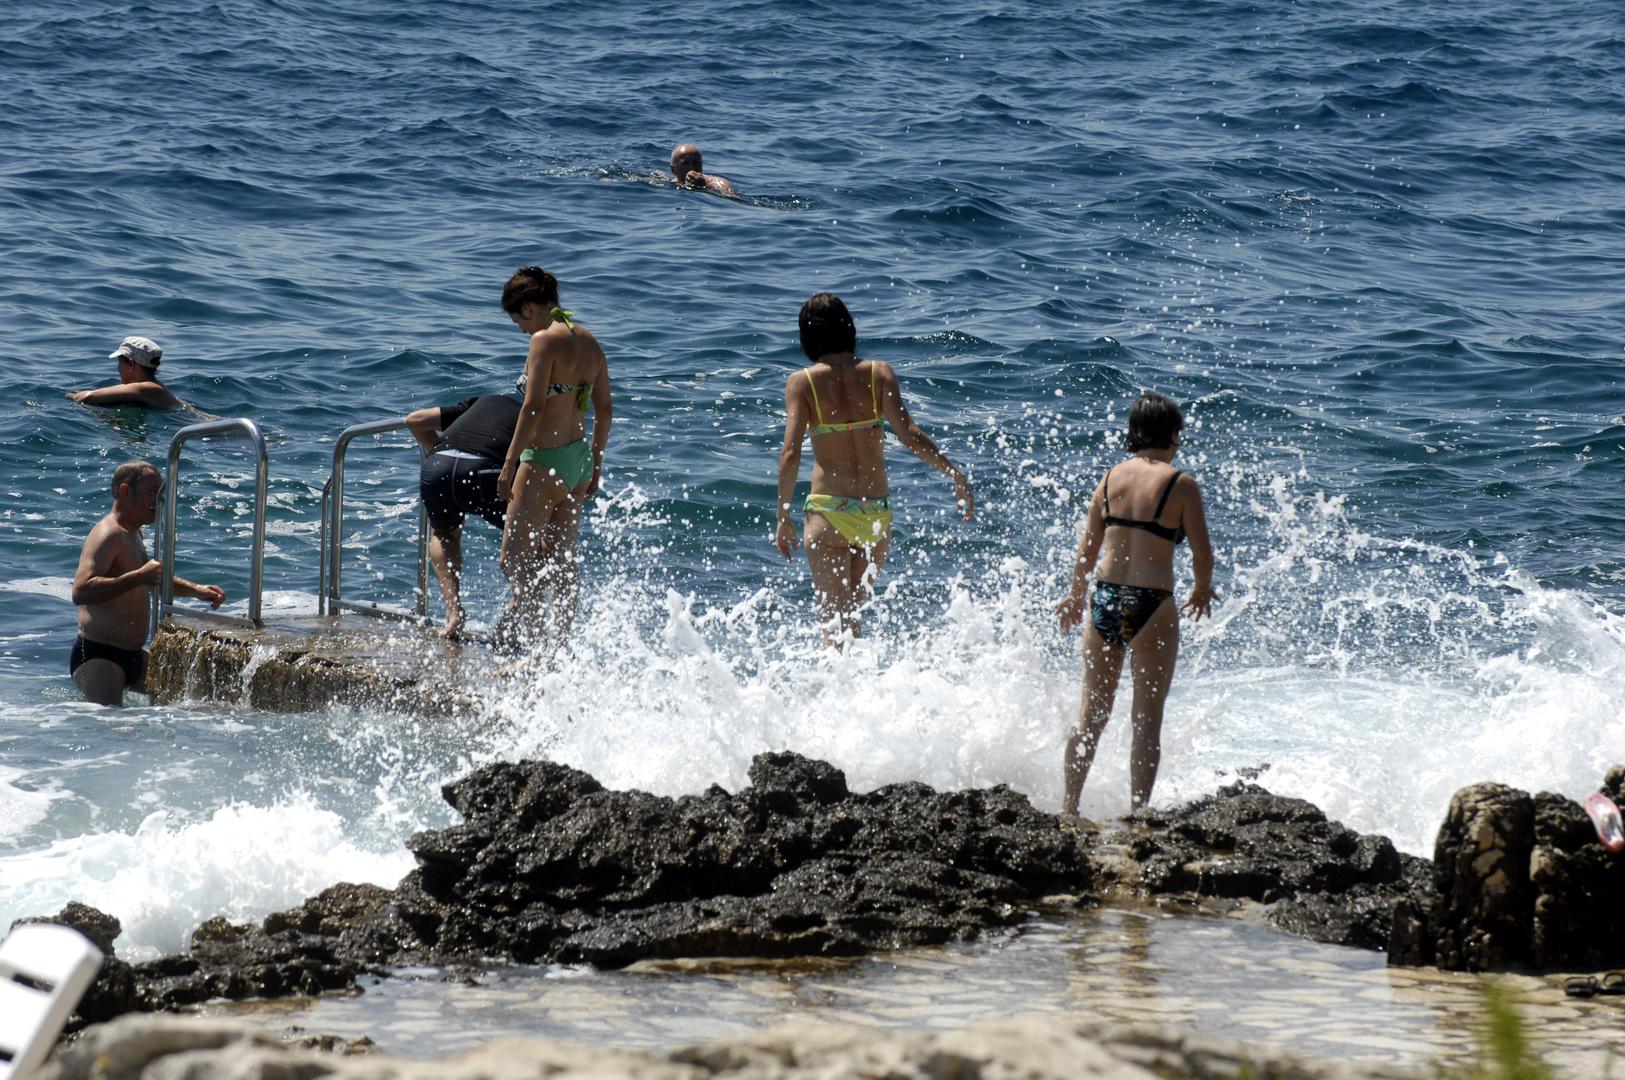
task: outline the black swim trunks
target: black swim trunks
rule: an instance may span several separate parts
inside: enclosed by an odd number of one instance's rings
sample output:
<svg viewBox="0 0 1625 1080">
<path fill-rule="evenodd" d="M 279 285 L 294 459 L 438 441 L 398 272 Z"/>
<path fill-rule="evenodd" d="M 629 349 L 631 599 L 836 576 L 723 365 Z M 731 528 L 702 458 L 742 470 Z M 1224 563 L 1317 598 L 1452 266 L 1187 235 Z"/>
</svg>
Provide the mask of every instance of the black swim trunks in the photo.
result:
<svg viewBox="0 0 1625 1080">
<path fill-rule="evenodd" d="M 461 528 L 467 513 L 477 514 L 499 529 L 503 527 L 507 505 L 498 495 L 498 479 L 501 469 L 501 461 L 457 449 L 439 450 L 423 459 L 420 474 L 420 495 L 432 529 L 439 535 Z"/>
<path fill-rule="evenodd" d="M 109 660 L 119 665 L 124 672 L 126 688 L 140 690 L 144 689 L 148 658 L 144 651 L 127 649 L 89 640 L 80 635 L 71 650 L 69 671 L 71 676 L 86 660 L 99 659 Z"/>
</svg>

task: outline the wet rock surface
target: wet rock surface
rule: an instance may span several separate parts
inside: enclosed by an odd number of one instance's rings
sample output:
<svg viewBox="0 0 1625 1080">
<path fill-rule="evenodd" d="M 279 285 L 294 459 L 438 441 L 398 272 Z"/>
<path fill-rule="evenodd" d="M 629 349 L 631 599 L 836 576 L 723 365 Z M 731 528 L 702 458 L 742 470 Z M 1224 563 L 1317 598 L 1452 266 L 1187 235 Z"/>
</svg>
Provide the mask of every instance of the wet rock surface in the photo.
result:
<svg viewBox="0 0 1625 1080">
<path fill-rule="evenodd" d="M 1555 795 L 1531 796 L 1492 784 L 1459 791 L 1440 834 L 1436 863 L 1397 852 L 1387 839 L 1348 830 L 1308 803 L 1241 782 L 1180 807 L 1138 811 L 1103 835 L 1036 809 L 1008 787 L 942 793 L 914 782 L 853 794 L 839 769 L 788 752 L 756 757 L 747 788 L 673 798 L 607 790 L 585 773 L 549 761 L 491 765 L 442 789 L 463 823 L 417 834 L 408 842 L 419 864 L 394 890 L 344 883 L 253 926 L 213 918 L 196 929 L 185 953 L 131 966 L 111 953 L 118 921 L 77 903 L 50 919 L 73 926 L 101 945 L 109 959 L 79 1009 L 78 1025 L 133 1011 L 178 1009 L 214 998 L 274 997 L 354 990 L 360 977 L 415 963 L 455 968 L 503 963 L 587 963 L 610 969 L 645 959 L 689 957 L 830 957 L 959 940 L 1019 923 L 1041 904 L 1153 898 L 1207 911 L 1258 910 L 1277 928 L 1323 942 L 1389 951 L 1390 962 L 1473 969 L 1621 964 L 1617 887 L 1625 884 L 1625 863 L 1600 848 L 1579 805 Z"/>
<path fill-rule="evenodd" d="M 838 769 L 791 753 L 761 754 L 752 762 L 750 786 L 733 795 L 715 786 L 701 795 L 676 798 L 606 790 L 587 774 L 548 761 L 492 765 L 444 788 L 445 797 L 465 818 L 459 826 L 417 834 L 409 843 L 420 865 L 394 889 L 342 884 L 254 926 L 213 919 L 196 928 L 186 953 L 132 966 L 110 954 L 117 921 L 78 904 L 53 917 L 108 945 L 109 960 L 81 1008 L 82 1020 L 102 1020 L 123 1012 L 175 1009 L 213 998 L 277 997 L 353 989 L 359 976 L 404 964 L 456 966 L 512 962 L 584 962 L 611 968 L 648 958 L 726 956 L 837 956 L 957 940 L 1018 923 L 1047 895 L 1088 893 L 1092 875 L 1085 836 L 1006 787 L 943 793 L 913 782 L 854 795 Z"/>
<path fill-rule="evenodd" d="M 1387 947 L 1391 916 L 1395 901 L 1427 888 L 1432 869 L 1426 860 L 1398 852 L 1386 837 L 1360 834 L 1327 818 L 1319 808 L 1303 800 L 1279 796 L 1251 783 L 1239 782 L 1174 809 L 1143 809 L 1127 818 L 1118 840 L 1129 858 L 1115 871 L 1119 881 L 1156 896 L 1270 904 L 1266 918 L 1279 928 L 1321 942 L 1375 949 Z"/>
<path fill-rule="evenodd" d="M 800 1078 L 855 1076 L 906 1078 L 1028 1078 L 1032 1080 L 1186 1080 L 1250 1076 L 1295 1080 L 1400 1080 L 1418 1075 L 1407 1070 L 1311 1060 L 1155 1025 L 1103 1025 L 1069 1017 L 1038 1017 L 998 1020 L 947 1033 L 901 1032 L 802 1022 L 787 1024 L 758 1034 L 656 1053 L 597 1048 L 545 1040 L 503 1041 L 440 1061 L 411 1061 L 369 1053 L 345 1055 L 283 1044 L 259 1030 L 223 1021 L 169 1017 L 129 1017 L 90 1030 L 75 1044 L 60 1048 L 39 1075 L 41 1080 L 135 1080 L 139 1077 L 187 1077 L 193 1080 L 283 1080 L 290 1077 L 354 1080 L 495 1080 L 552 1077 L 676 1080 Z"/>
<path fill-rule="evenodd" d="M 272 614 L 262 630 L 197 622 L 179 614 L 162 623 L 151 645 L 148 687 L 156 703 L 207 700 L 246 705 L 259 711 L 316 711 L 335 705 L 378 707 L 430 716 L 465 714 L 471 707 L 464 675 L 465 658 L 452 646 L 437 639 L 397 636 L 390 625 L 339 627 L 330 617 Z"/>
<path fill-rule="evenodd" d="M 419 834 L 409 842 L 421 865 L 404 881 L 397 907 L 425 952 L 460 958 L 496 956 L 522 961 L 585 962 L 612 968 L 643 958 L 687 956 L 829 956 L 970 938 L 984 929 L 1015 924 L 1045 894 L 1087 892 L 1091 875 L 1083 837 L 1008 788 L 941 793 L 921 784 L 894 784 L 866 794 L 851 794 L 841 773 L 825 763 L 782 752 L 757 756 L 750 771 L 751 785 L 734 795 L 714 786 L 703 794 L 672 799 L 638 792 L 609 792 L 584 773 L 545 761 L 491 766 L 445 788 L 446 797 L 466 818 L 458 827 Z"/>
</svg>

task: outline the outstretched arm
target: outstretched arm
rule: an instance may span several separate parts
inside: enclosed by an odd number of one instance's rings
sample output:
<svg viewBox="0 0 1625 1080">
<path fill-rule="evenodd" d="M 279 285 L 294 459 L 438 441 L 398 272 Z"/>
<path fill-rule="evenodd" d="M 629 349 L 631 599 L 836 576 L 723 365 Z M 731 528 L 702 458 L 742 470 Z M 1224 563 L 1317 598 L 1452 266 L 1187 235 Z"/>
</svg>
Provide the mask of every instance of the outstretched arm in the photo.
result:
<svg viewBox="0 0 1625 1080">
<path fill-rule="evenodd" d="M 226 597 L 224 590 L 219 585 L 200 585 L 177 576 L 174 580 L 175 591 L 177 595 L 199 599 L 210 603 L 211 608 L 218 609 Z"/>
<path fill-rule="evenodd" d="M 796 384 L 797 377 L 807 378 L 799 372 L 787 378 L 785 394 L 786 420 L 783 442 L 779 459 L 776 512 L 775 544 L 787 560 L 791 558 L 791 550 L 800 543 L 790 512 L 801 461 L 801 448 L 807 425 L 807 411 L 803 396 Z"/>
<path fill-rule="evenodd" d="M 955 488 L 956 501 L 967 523 L 974 519 L 974 498 L 967 476 L 949 461 L 932 440 L 915 422 L 902 401 L 899 382 L 890 364 L 874 361 L 880 393 L 880 403 L 882 415 L 904 446 L 937 471 L 952 478 Z"/>
<path fill-rule="evenodd" d="M 1211 615 L 1211 607 L 1217 598 L 1212 585 L 1214 559 L 1200 491 L 1195 479 L 1184 473 L 1177 482 L 1177 489 L 1184 498 L 1182 522 L 1191 546 L 1193 565 L 1194 582 L 1190 595 L 1181 608 L 1195 620 Z"/>
<path fill-rule="evenodd" d="M 144 382 L 109 386 L 91 390 L 71 392 L 66 395 L 76 403 L 102 407 L 115 407 L 129 405 L 139 405 L 151 407 L 161 407 L 167 403 L 167 397 L 157 383 Z"/>
<path fill-rule="evenodd" d="M 437 407 L 429 407 L 415 410 L 407 415 L 404 419 L 414 438 L 428 451 L 433 451 L 437 441 L 436 437 L 441 430 L 441 409 Z"/>
<path fill-rule="evenodd" d="M 1072 578 L 1068 594 L 1055 608 L 1062 630 L 1069 630 L 1078 625 L 1082 618 L 1089 580 L 1095 566 L 1104 537 L 1105 520 L 1104 501 L 1101 487 L 1097 486 L 1091 501 L 1085 529 L 1074 559 Z"/>
</svg>

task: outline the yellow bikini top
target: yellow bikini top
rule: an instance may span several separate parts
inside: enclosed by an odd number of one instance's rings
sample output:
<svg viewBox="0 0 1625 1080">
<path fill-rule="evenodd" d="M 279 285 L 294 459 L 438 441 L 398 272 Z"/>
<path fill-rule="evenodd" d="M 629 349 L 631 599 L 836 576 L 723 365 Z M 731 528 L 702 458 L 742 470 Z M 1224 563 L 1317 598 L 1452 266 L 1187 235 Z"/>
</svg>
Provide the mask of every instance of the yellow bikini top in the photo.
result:
<svg viewBox="0 0 1625 1080">
<path fill-rule="evenodd" d="M 871 399 L 874 415 L 871 419 L 845 423 L 824 423 L 813 379 L 809 368 L 803 368 L 814 403 L 816 424 L 809 426 L 808 433 L 811 438 L 831 433 L 882 427 L 883 421 L 878 406 L 876 379 L 877 366 L 871 361 Z"/>
</svg>

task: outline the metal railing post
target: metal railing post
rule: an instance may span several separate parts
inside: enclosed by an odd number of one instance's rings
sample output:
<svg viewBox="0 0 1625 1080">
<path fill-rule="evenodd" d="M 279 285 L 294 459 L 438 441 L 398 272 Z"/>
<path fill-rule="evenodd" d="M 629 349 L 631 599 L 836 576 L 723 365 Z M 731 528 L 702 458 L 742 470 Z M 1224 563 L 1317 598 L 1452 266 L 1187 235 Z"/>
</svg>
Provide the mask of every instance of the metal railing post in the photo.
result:
<svg viewBox="0 0 1625 1080">
<path fill-rule="evenodd" d="M 341 432 L 335 444 L 332 472 L 323 492 L 323 524 L 320 566 L 322 575 L 318 590 L 318 614 L 329 615 L 346 610 L 377 616 L 409 619 L 426 617 L 428 566 L 427 548 L 428 526 L 426 512 L 420 504 L 418 510 L 418 594 L 415 613 L 371 603 L 347 602 L 342 599 L 342 535 L 345 457 L 350 444 L 355 438 L 403 429 L 408 426 L 403 418 L 354 425 Z"/>
<path fill-rule="evenodd" d="M 268 479 L 268 457 L 264 438 L 257 424 L 248 418 L 231 418 L 190 425 L 175 433 L 169 449 L 161 514 L 163 522 L 159 548 L 163 566 L 158 604 L 154 607 L 150 630 L 155 633 L 162 619 L 172 614 L 174 597 L 174 559 L 181 447 L 190 439 L 225 434 L 244 435 L 252 440 L 256 455 L 255 501 L 247 619 L 205 611 L 190 613 L 196 617 L 236 625 L 262 626 L 261 607 Z"/>
</svg>

